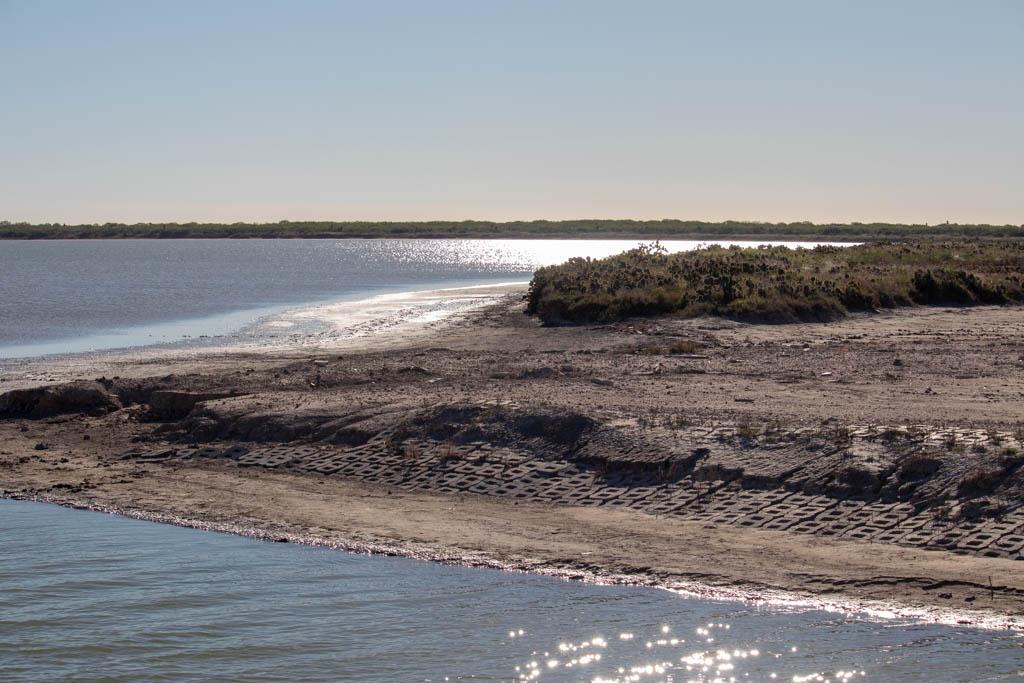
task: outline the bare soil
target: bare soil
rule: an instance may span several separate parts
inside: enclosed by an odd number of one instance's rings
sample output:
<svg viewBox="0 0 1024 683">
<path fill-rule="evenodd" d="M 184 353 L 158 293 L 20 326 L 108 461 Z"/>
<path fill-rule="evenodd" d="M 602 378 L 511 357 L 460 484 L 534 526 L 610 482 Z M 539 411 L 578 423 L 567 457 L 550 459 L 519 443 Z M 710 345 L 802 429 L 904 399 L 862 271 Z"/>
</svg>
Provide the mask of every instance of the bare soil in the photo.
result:
<svg viewBox="0 0 1024 683">
<path fill-rule="evenodd" d="M 491 307 L 456 317 L 431 332 L 367 339 L 332 348 L 269 353 L 169 353 L 5 363 L 0 403 L 0 495 L 99 507 L 191 524 L 423 556 L 697 589 L 700 585 L 744 595 L 786 594 L 896 603 L 938 618 L 1014 622 L 1024 607 L 1024 546 L 1020 465 L 1024 388 L 1024 315 L 1018 308 L 918 309 L 859 316 L 828 324 L 754 325 L 715 319 L 648 319 L 603 326 L 546 328 L 522 313 L 521 292 L 512 292 Z"/>
</svg>

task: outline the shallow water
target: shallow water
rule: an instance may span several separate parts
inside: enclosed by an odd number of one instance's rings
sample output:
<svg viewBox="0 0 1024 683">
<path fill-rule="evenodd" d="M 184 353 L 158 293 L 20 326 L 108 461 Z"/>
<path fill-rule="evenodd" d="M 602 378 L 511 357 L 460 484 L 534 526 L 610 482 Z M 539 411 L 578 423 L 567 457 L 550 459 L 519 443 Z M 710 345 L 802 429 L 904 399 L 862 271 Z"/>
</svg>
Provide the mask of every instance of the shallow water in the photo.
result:
<svg viewBox="0 0 1024 683">
<path fill-rule="evenodd" d="M 97 680 L 114 681 L 204 680 L 401 682 L 408 681 L 705 681 L 816 680 L 915 681 L 1020 680 L 1024 673 L 1024 642 L 1016 633 L 875 620 L 828 612 L 788 610 L 689 598 L 656 589 L 586 585 L 533 575 L 447 566 L 401 558 L 373 557 L 323 549 L 264 542 L 35 503 L 0 501 L 0 678 L 5 681 Z"/>
<path fill-rule="evenodd" d="M 512 281 L 527 281 L 538 266 L 562 262 L 573 256 L 606 256 L 637 246 L 637 240 L 350 240 L 104 240 L 0 241 L 0 358 L 67 353 L 175 342 L 188 338 L 230 334 L 263 317 L 288 308 L 319 302 L 360 299 L 383 293 Z M 698 241 L 672 241 L 663 243 L 672 251 L 696 248 Z"/>
</svg>

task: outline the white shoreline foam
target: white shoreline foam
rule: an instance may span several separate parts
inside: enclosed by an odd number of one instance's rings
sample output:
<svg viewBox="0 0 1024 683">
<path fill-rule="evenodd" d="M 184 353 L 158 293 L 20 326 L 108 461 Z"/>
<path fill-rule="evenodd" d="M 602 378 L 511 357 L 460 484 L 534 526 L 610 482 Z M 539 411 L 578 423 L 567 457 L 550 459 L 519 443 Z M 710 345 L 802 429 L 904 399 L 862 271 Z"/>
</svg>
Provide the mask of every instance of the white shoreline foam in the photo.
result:
<svg viewBox="0 0 1024 683">
<path fill-rule="evenodd" d="M 425 329 L 448 318 L 494 303 L 513 288 L 525 287 L 526 282 L 505 282 L 491 284 L 418 290 L 380 294 L 367 298 L 314 304 L 293 308 L 258 320 L 222 345 L 215 346 L 210 350 L 278 350 L 320 348 L 337 348 L 349 341 L 385 334 L 405 335 Z"/>
<path fill-rule="evenodd" d="M 457 314 L 463 314 L 495 302 L 512 291 L 526 286 L 527 282 L 503 282 L 499 283 L 383 293 L 364 298 L 301 305 L 260 317 L 232 334 L 158 344 L 38 356 L 0 357 L 0 389 L 22 387 L 30 384 L 57 381 L 61 370 L 88 368 L 90 363 L 98 365 L 126 362 L 167 361 L 244 353 L 281 353 L 319 349 L 351 349 L 367 343 L 367 338 L 386 336 L 388 341 L 399 341 L 409 335 L 423 332 Z"/>
<path fill-rule="evenodd" d="M 692 580 L 663 582 L 645 575 L 602 574 L 587 570 L 526 561 L 502 562 L 478 552 L 437 548 L 410 541 L 359 541 L 352 539 L 326 539 L 315 535 L 262 529 L 233 523 L 213 522 L 178 515 L 148 512 L 136 509 L 92 504 L 42 495 L 10 498 L 12 499 L 48 503 L 70 508 L 94 511 L 147 521 L 218 533 L 227 533 L 264 541 L 285 542 L 362 554 L 404 557 L 458 566 L 530 573 L 601 585 L 622 585 L 663 589 L 697 599 L 733 601 L 782 609 L 819 610 L 884 620 L 902 619 L 922 623 L 993 630 L 1024 631 L 1024 618 L 1016 615 L 962 610 L 940 607 L 915 607 L 877 600 L 848 598 L 825 598 L 760 587 L 715 586 Z"/>
</svg>

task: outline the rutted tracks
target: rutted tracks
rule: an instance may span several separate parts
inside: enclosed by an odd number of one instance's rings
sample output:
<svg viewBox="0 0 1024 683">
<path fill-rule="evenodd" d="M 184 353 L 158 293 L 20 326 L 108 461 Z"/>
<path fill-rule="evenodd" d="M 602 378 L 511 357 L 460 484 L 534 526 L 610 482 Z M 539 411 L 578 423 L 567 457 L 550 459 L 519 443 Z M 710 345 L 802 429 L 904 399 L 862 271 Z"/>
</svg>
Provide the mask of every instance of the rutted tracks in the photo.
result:
<svg viewBox="0 0 1024 683">
<path fill-rule="evenodd" d="M 814 462 L 794 467 L 787 463 L 795 457 L 807 459 L 807 452 L 783 445 L 801 440 L 797 431 L 761 444 L 756 436 L 741 450 L 735 445 L 736 426 L 716 426 L 687 430 L 699 454 L 687 470 L 677 474 L 658 467 L 611 467 L 607 464 L 542 456 L 525 448 L 496 446 L 484 441 L 457 443 L 421 438 L 396 441 L 394 431 L 383 431 L 359 446 L 220 443 L 198 447 L 161 446 L 132 449 L 121 457 L 144 462 L 179 462 L 214 458 L 238 465 L 352 479 L 385 487 L 445 494 L 474 494 L 518 501 L 576 506 L 619 506 L 650 514 L 704 522 L 949 551 L 998 558 L 1024 559 L 1024 507 L 1004 506 L 983 515 L 967 516 L 960 501 L 951 505 L 925 505 L 883 495 L 848 496 L 795 490 L 800 482 L 793 469 L 813 468 Z M 952 437 L 981 449 L 989 439 L 1005 445 L 1013 436 L 979 431 L 918 431 L 913 431 L 916 447 L 947 443 Z M 834 447 L 820 451 L 819 459 L 847 457 L 894 435 L 894 428 L 866 427 L 848 429 L 846 450 Z M 730 460 L 742 460 L 746 468 L 730 469 Z M 791 475 L 789 483 L 779 473 Z M 891 470 L 888 478 L 899 479 Z"/>
</svg>

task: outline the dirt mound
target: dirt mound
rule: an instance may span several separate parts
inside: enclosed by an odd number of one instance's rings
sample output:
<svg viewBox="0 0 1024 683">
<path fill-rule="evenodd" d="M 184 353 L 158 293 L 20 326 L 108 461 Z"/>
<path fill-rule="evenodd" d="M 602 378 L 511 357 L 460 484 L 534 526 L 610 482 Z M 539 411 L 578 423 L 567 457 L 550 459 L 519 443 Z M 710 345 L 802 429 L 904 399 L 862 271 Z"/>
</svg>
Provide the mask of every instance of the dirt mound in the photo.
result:
<svg viewBox="0 0 1024 683">
<path fill-rule="evenodd" d="M 217 399 L 228 398 L 235 395 L 231 392 L 197 392 L 170 390 L 157 390 L 150 393 L 148 397 L 148 402 L 150 406 L 149 417 L 157 420 L 180 419 L 185 417 L 192 411 L 196 404 Z"/>
<path fill-rule="evenodd" d="M 406 419 L 409 413 L 402 406 L 379 409 L 361 409 L 350 404 L 334 403 L 299 406 L 283 402 L 278 396 L 252 395 L 211 398 L 195 403 L 184 418 L 170 421 L 157 430 L 163 437 L 180 442 L 205 442 L 223 440 L 269 443 L 327 443 L 353 446 L 362 444 L 381 432 Z"/>
<path fill-rule="evenodd" d="M 483 442 L 502 447 L 512 446 L 529 451 L 540 457 L 551 459 L 572 459 L 574 453 L 586 436 L 594 431 L 600 425 L 589 417 L 572 411 L 539 407 L 521 407 L 467 404 L 452 404 L 418 412 L 396 429 L 393 439 L 396 443 L 409 439 L 425 439 L 456 444 Z"/>
<path fill-rule="evenodd" d="M 123 408 L 119 397 L 109 392 L 107 388 L 97 382 L 81 381 L 33 388 L 14 390 L 0 395 L 0 418 L 19 418 L 38 419 L 67 414 L 83 413 L 93 415 L 101 415 Z"/>
</svg>

